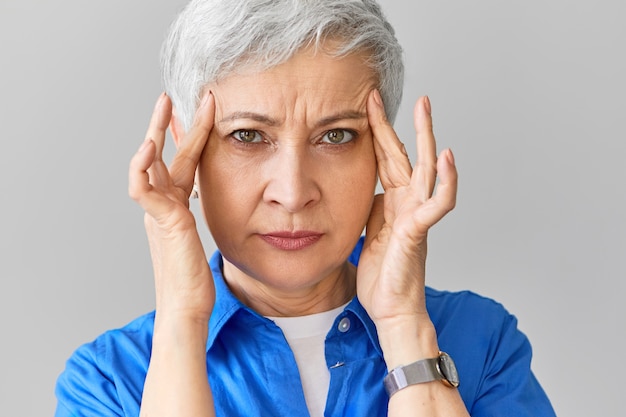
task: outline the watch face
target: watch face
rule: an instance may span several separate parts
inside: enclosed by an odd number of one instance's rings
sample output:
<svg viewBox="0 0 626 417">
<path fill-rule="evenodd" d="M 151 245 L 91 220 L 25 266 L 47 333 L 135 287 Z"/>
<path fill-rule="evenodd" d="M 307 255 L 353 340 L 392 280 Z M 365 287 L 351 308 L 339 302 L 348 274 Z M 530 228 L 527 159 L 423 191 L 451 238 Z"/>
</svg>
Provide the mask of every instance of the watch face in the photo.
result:
<svg viewBox="0 0 626 417">
<path fill-rule="evenodd" d="M 449 384 L 455 388 L 459 386 L 459 378 L 457 370 L 455 365 L 451 357 L 447 354 L 442 352 L 439 357 L 439 367 L 441 372 Z"/>
</svg>

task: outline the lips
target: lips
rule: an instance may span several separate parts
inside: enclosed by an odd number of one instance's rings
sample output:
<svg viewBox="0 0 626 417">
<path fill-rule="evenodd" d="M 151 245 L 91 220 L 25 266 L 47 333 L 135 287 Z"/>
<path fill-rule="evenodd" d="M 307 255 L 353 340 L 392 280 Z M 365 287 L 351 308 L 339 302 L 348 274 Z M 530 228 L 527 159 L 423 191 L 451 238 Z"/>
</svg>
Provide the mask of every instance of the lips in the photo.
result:
<svg viewBox="0 0 626 417">
<path fill-rule="evenodd" d="M 293 232 L 283 231 L 273 232 L 262 234 L 260 236 L 265 242 L 278 249 L 288 251 L 294 251 L 303 249 L 313 245 L 319 241 L 323 234 L 318 232 L 308 231 L 295 231 Z"/>
</svg>

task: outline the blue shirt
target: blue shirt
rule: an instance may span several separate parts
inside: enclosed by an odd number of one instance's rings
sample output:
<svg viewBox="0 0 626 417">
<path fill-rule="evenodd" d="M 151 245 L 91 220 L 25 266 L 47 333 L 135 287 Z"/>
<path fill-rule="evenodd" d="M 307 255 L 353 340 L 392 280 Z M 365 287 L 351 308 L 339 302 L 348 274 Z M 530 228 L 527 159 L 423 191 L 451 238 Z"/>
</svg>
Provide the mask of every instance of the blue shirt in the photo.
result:
<svg viewBox="0 0 626 417">
<path fill-rule="evenodd" d="M 440 348 L 450 354 L 455 361 L 461 379 L 460 394 L 472 416 L 546 417 L 555 415 L 548 399 L 530 369 L 531 347 L 525 335 L 517 329 L 517 320 L 498 303 L 470 292 L 444 292 L 426 288 L 427 308 L 437 331 Z M 217 416 L 288 416 L 292 417 L 309 416 L 295 359 L 280 329 L 270 320 L 243 305 L 229 290 L 222 277 L 222 257 L 217 251 L 210 263 L 215 282 L 217 298 L 209 324 L 209 335 L 207 343 L 207 365 Z M 120 329 L 107 332 L 92 342 L 82 346 L 71 356 L 57 382 L 56 393 L 58 401 L 55 417 L 76 416 L 138 416 L 144 383 L 150 358 L 154 319 L 153 312 L 137 319 Z M 326 338 L 325 354 L 331 377 L 325 415 L 353 417 L 387 416 L 388 397 L 383 386 L 383 379 L 387 372 L 374 324 L 356 297 L 336 319 Z M 358 262 L 362 240 L 351 257 L 353 263 Z"/>
</svg>

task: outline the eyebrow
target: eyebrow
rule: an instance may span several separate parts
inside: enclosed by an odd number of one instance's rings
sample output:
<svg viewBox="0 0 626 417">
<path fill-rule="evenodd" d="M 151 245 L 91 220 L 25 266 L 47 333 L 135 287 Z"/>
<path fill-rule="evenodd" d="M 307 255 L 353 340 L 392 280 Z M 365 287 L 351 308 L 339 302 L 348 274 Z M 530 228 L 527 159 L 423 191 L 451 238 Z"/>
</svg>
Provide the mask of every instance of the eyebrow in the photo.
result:
<svg viewBox="0 0 626 417">
<path fill-rule="evenodd" d="M 341 112 L 318 120 L 315 126 L 317 128 L 325 126 L 344 120 L 355 120 L 367 118 L 367 114 L 362 112 L 351 110 Z"/>
<path fill-rule="evenodd" d="M 240 119 L 252 120 L 270 126 L 276 126 L 280 124 L 278 120 L 272 118 L 266 115 L 254 112 L 246 111 L 236 111 L 221 119 L 218 123 L 231 122 Z M 326 126 L 342 120 L 354 120 L 368 118 L 366 113 L 353 110 L 348 110 L 322 118 L 315 123 L 315 128 Z"/>
<path fill-rule="evenodd" d="M 230 122 L 240 119 L 252 120 L 271 126 L 275 126 L 279 124 L 277 120 L 265 115 L 253 112 L 245 111 L 236 111 L 221 119 L 219 123 Z"/>
</svg>

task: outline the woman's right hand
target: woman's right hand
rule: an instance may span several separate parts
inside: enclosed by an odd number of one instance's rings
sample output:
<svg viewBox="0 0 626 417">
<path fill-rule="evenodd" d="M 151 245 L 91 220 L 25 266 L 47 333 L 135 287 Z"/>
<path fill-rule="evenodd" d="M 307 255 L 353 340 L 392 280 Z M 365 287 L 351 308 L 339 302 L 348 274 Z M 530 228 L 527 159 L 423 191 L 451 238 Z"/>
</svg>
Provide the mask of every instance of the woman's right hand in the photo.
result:
<svg viewBox="0 0 626 417">
<path fill-rule="evenodd" d="M 177 151 L 168 169 L 162 158 L 166 132 L 172 118 L 172 103 L 164 92 L 158 99 L 147 131 L 145 140 L 131 160 L 129 172 L 129 194 L 145 211 L 145 226 L 148 237 L 155 277 L 157 320 L 168 318 L 197 321 L 199 325 L 208 323 L 215 299 L 214 285 L 203 247 L 197 231 L 195 218 L 189 209 L 189 197 L 193 187 L 195 173 L 200 156 L 213 126 L 215 106 L 212 94 L 207 92 L 197 110 L 193 125 L 183 138 L 177 138 Z"/>
</svg>

